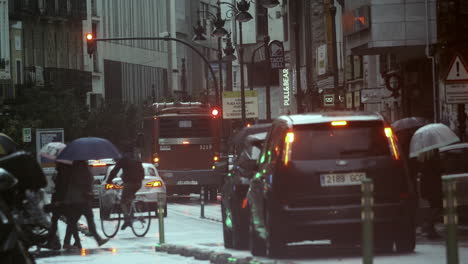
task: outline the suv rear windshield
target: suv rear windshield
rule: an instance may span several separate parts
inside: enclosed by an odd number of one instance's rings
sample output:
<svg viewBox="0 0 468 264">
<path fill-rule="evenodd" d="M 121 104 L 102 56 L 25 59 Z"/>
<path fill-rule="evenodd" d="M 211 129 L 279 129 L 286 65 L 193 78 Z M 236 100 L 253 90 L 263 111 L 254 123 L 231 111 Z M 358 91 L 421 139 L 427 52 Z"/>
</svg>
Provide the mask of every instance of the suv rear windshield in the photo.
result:
<svg viewBox="0 0 468 264">
<path fill-rule="evenodd" d="M 384 127 L 382 122 L 350 122 L 345 126 L 341 126 L 333 127 L 328 123 L 312 125 L 303 125 L 294 127 L 294 143 L 292 147 L 292 160 L 309 160 L 326 159 L 349 158 L 357 158 L 371 156 L 375 156 L 390 155 L 389 144 L 384 132 Z"/>
</svg>

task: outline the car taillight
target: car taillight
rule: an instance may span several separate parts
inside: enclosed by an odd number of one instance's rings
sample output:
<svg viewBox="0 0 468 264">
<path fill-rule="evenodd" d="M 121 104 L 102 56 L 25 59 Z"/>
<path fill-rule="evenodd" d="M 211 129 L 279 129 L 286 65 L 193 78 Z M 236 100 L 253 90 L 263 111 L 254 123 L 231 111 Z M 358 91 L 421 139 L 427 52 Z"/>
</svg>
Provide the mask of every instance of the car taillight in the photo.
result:
<svg viewBox="0 0 468 264">
<path fill-rule="evenodd" d="M 162 181 L 158 180 L 154 181 L 152 181 L 145 184 L 146 187 L 161 187 L 163 186 Z"/>
<path fill-rule="evenodd" d="M 387 138 L 392 155 L 392 156 L 395 160 L 399 160 L 400 158 L 400 156 L 397 144 L 397 140 L 391 128 L 389 127 L 387 127 L 383 129 Z"/>
<path fill-rule="evenodd" d="M 283 159 L 284 165 L 288 165 L 289 162 L 291 158 L 291 152 L 292 154 L 291 148 L 292 144 L 294 141 L 294 133 L 292 132 L 288 132 L 285 137 L 285 148 L 283 154 Z"/>
<path fill-rule="evenodd" d="M 105 187 L 106 190 L 121 189 L 123 188 L 123 186 L 115 184 L 106 184 Z"/>
</svg>

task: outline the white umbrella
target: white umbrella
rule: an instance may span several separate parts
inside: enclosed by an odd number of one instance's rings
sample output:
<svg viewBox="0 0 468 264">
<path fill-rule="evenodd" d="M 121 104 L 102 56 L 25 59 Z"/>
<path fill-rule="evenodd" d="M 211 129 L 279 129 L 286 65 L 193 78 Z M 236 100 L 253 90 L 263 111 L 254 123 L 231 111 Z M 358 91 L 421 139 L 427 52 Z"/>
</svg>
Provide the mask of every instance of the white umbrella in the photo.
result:
<svg viewBox="0 0 468 264">
<path fill-rule="evenodd" d="M 58 142 L 50 142 L 43 146 L 40 151 L 39 154 L 41 157 L 49 159 L 56 162 L 59 162 L 67 164 L 71 164 L 73 162 L 71 161 L 62 159 L 58 160 L 57 157 L 66 146 L 64 143 Z"/>
<path fill-rule="evenodd" d="M 424 126 L 418 129 L 413 135 L 411 139 L 410 148 L 410 157 L 416 157 L 421 153 L 435 149 L 460 141 L 458 137 L 450 128 L 443 124 L 439 123 L 432 123 Z"/>
</svg>

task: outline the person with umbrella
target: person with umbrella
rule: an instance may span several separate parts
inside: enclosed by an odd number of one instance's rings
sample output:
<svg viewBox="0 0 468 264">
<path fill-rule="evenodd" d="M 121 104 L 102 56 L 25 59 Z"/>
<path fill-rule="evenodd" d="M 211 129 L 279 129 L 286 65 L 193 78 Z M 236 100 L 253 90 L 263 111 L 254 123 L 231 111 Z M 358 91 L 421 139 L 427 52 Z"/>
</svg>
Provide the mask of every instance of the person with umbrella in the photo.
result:
<svg viewBox="0 0 468 264">
<path fill-rule="evenodd" d="M 92 197 L 92 187 L 93 177 L 90 171 L 89 172 L 87 161 L 79 161 L 73 161 L 68 181 L 68 187 L 64 197 L 65 203 L 68 207 L 73 209 L 68 210 L 67 215 L 67 228 L 64 240 L 64 248 L 72 248 L 74 247 L 81 248 L 81 244 L 78 237 L 77 223 L 81 216 L 84 215 L 88 223 L 89 230 L 91 234 L 95 239 L 98 245 L 101 246 L 109 240 L 101 238 L 97 232 L 91 205 Z M 74 236 L 75 240 L 74 246 L 71 246 L 70 242 L 72 234 Z"/>
<path fill-rule="evenodd" d="M 91 205 L 92 197 L 92 189 L 93 177 L 88 168 L 87 160 L 109 158 L 120 158 L 120 153 L 111 142 L 105 139 L 96 137 L 85 137 L 76 139 L 69 143 L 57 157 L 57 160 L 73 161 L 71 173 L 67 184 L 68 186 L 65 199 L 74 209 L 69 216 L 70 222 L 67 227 L 68 231 L 65 237 L 64 244 L 66 247 L 70 247 L 70 241 L 72 233 L 77 233 L 77 223 L 82 214 L 84 215 L 88 223 L 90 233 L 96 240 L 99 246 L 103 245 L 109 239 L 102 239 L 97 232 L 95 224 Z"/>
<path fill-rule="evenodd" d="M 450 128 L 440 123 L 435 123 L 423 126 L 417 130 L 411 138 L 410 147 L 410 157 L 416 157 L 419 162 L 419 171 L 421 174 L 421 197 L 427 200 L 429 204 L 430 210 L 429 214 L 422 226 L 422 230 L 429 239 L 436 239 L 440 237 L 435 228 L 435 225 L 439 220 L 442 209 L 442 181 L 441 176 L 442 172 L 439 148 L 459 141 L 461 141 Z"/>
<path fill-rule="evenodd" d="M 122 178 L 123 182 L 123 186 L 121 198 L 121 205 L 122 211 L 124 215 L 124 223 L 120 229 L 123 230 L 131 225 L 130 216 L 130 208 L 131 204 L 135 197 L 135 193 L 141 188 L 142 182 L 144 178 L 144 170 L 141 161 L 137 160 L 134 155 L 132 147 L 128 146 L 125 151 L 123 157 L 117 161 L 115 166 L 110 173 L 107 182 L 109 184 L 111 184 L 113 179 L 115 178 L 118 172 L 122 169 L 123 173 Z"/>
</svg>

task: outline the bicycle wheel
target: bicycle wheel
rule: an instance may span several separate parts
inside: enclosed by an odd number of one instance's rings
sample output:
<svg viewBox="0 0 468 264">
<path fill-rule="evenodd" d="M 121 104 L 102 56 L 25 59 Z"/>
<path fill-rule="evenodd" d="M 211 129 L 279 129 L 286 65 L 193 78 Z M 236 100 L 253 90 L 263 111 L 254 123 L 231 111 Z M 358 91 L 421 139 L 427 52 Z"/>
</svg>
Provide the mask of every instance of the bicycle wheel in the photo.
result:
<svg viewBox="0 0 468 264">
<path fill-rule="evenodd" d="M 114 237 L 117 233 L 120 226 L 121 216 L 120 204 L 113 204 L 110 208 L 106 208 L 102 206 L 100 206 L 100 211 L 101 227 L 103 232 L 106 237 L 110 238 Z"/>
<path fill-rule="evenodd" d="M 132 219 L 133 219 L 131 227 L 134 234 L 138 237 L 142 237 L 146 235 L 146 234 L 149 230 L 151 222 L 151 213 L 144 202 L 140 201 L 135 201 L 132 205 Z"/>
</svg>

